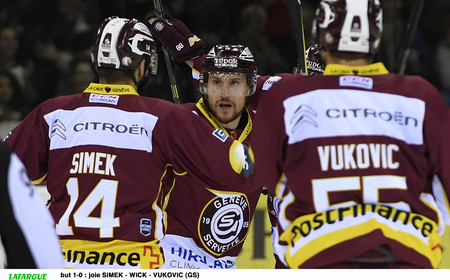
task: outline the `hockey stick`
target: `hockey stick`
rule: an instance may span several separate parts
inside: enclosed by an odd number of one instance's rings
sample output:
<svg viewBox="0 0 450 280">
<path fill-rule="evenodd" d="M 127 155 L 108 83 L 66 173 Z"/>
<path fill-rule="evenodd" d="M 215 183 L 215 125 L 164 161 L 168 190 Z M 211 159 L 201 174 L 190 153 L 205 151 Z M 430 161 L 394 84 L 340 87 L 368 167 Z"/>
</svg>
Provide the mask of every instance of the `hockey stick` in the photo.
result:
<svg viewBox="0 0 450 280">
<path fill-rule="evenodd" d="M 297 50 L 297 58 L 298 62 L 296 67 L 294 67 L 293 73 L 296 74 L 303 73 L 307 74 L 306 55 L 303 20 L 302 11 L 302 7 L 301 0 L 283 0 L 284 5 L 291 11 L 291 19 L 293 24 L 295 35 Z"/>
<path fill-rule="evenodd" d="M 400 74 L 404 74 L 414 38 L 420 17 L 424 4 L 425 0 L 418 0 L 413 7 L 408 23 L 406 27 L 406 34 L 404 42 L 405 42 L 405 45 L 401 45 L 399 50 L 400 58 L 396 66 L 395 72 Z"/>
<path fill-rule="evenodd" d="M 178 89 L 177 76 L 176 70 L 174 68 L 169 50 L 166 47 L 162 46 L 165 59 L 165 62 L 167 67 L 169 80 L 174 103 L 179 104 L 183 103 L 182 100 L 181 96 Z M 153 0 L 154 7 L 155 11 L 157 17 L 162 20 L 165 21 L 165 15 L 163 10 L 162 1 L 160 0 Z"/>
</svg>

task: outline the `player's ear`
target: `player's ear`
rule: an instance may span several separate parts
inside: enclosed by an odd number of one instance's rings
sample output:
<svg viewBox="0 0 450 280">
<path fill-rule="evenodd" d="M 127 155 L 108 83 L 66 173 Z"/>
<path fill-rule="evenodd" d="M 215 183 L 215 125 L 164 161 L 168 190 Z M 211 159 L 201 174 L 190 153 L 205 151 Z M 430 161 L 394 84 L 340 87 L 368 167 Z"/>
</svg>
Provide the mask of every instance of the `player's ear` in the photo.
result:
<svg viewBox="0 0 450 280">
<path fill-rule="evenodd" d="M 141 77 L 145 76 L 146 72 L 145 74 L 146 68 L 146 63 L 145 59 L 142 59 L 137 68 L 136 69 L 136 77 Z"/>
<path fill-rule="evenodd" d="M 206 84 L 202 84 L 201 87 L 201 92 L 203 92 L 206 96 L 208 94 L 207 90 L 208 92 Z"/>
<path fill-rule="evenodd" d="M 245 96 L 250 96 L 252 91 L 250 87 L 247 86 L 246 88 L 246 92 Z"/>
</svg>

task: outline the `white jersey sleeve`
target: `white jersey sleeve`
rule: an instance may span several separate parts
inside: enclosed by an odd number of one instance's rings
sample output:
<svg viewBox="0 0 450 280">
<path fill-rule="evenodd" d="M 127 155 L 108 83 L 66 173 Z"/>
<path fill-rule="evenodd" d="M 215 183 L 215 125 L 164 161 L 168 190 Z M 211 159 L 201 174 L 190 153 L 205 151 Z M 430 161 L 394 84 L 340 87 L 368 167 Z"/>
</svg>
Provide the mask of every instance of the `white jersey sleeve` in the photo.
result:
<svg viewBox="0 0 450 280">
<path fill-rule="evenodd" d="M 1 144 L 1 148 L 0 191 L 0 234 L 3 246 L 5 250 L 5 263 L 0 263 L 0 267 L 4 265 L 7 268 L 63 268 L 63 260 L 59 242 L 55 232 L 55 227 L 53 219 L 49 212 L 46 208 L 42 199 L 36 191 L 34 185 L 31 184 L 26 172 L 24 166 L 17 156 L 7 150 L 5 145 Z"/>
</svg>

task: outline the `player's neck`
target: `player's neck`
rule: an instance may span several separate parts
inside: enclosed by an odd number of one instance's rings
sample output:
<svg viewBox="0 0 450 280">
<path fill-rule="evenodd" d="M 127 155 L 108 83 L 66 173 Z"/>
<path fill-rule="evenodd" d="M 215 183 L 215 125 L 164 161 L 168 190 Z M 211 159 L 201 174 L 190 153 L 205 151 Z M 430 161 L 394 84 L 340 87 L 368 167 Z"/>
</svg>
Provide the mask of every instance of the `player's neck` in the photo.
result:
<svg viewBox="0 0 450 280">
<path fill-rule="evenodd" d="M 223 123 L 219 122 L 214 116 L 215 121 L 223 127 L 223 128 L 232 130 L 237 128 L 238 125 L 240 121 L 241 117 L 240 115 L 239 117 L 228 123 Z"/>
<path fill-rule="evenodd" d="M 350 66 L 365 66 L 371 64 L 371 62 L 366 59 L 364 59 L 362 58 L 349 60 L 332 57 L 331 57 L 327 60 L 327 64 L 336 64 Z"/>
<path fill-rule="evenodd" d="M 321 57 L 325 64 L 336 64 L 350 66 L 356 66 L 354 67 L 360 66 L 364 66 L 373 63 L 372 61 L 366 58 L 360 57 L 362 58 L 345 58 L 333 55 L 333 54 L 328 51 L 322 51 L 321 53 Z"/>
</svg>

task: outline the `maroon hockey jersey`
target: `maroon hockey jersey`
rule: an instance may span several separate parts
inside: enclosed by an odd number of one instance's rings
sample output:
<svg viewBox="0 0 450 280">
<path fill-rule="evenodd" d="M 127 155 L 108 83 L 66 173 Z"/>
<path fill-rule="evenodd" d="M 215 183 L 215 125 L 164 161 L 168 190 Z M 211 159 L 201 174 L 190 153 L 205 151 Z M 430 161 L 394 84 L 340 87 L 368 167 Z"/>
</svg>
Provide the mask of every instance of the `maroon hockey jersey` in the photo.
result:
<svg viewBox="0 0 450 280">
<path fill-rule="evenodd" d="M 174 188 L 170 193 L 166 210 L 167 214 L 167 231 L 165 237 L 159 242 L 164 251 L 165 262 L 162 268 L 190 269 L 195 268 L 236 268 L 235 261 L 242 247 L 259 198 L 261 193 L 260 188 L 248 193 L 243 186 L 234 185 L 232 191 L 223 191 L 215 185 L 210 185 L 197 179 L 188 173 L 177 177 Z M 215 122 L 209 115 L 204 105 L 203 98 L 198 103 L 182 104 L 186 108 L 204 119 L 199 121 L 207 123 L 212 127 L 223 130 L 227 135 L 231 133 Z M 246 143 L 250 136 L 253 123 L 254 112 L 246 110 L 242 118 L 246 123 L 245 127 L 237 129 L 238 141 Z M 253 177 L 248 177 L 248 184 L 252 184 Z"/>
<path fill-rule="evenodd" d="M 255 175 L 281 199 L 278 220 L 280 239 L 276 249 L 282 255 L 285 266 L 296 268 L 320 268 L 347 261 L 377 247 L 388 247 L 395 260 L 426 268 L 437 267 L 441 259 L 441 238 L 445 226 L 450 223 L 447 198 L 450 194 L 450 124 L 449 111 L 438 91 L 423 78 L 390 74 L 380 62 L 369 66 L 357 67 L 328 65 L 323 76 L 306 76 L 283 74 L 269 78 L 263 86 L 263 93 L 259 103 L 251 144 L 255 157 Z"/>
<path fill-rule="evenodd" d="M 243 146 L 225 135 L 222 131 L 212 128 L 189 111 L 167 101 L 139 96 L 132 86 L 106 85 L 93 83 L 81 94 L 60 97 L 46 101 L 31 112 L 21 124 L 6 138 L 6 142 L 25 164 L 31 179 L 37 182 L 45 180 L 51 197 L 49 208 L 56 222 L 56 230 L 60 238 L 67 267 L 78 268 L 110 267 L 119 268 L 157 268 L 163 263 L 160 248 L 155 241 L 163 237 L 165 224 L 165 202 L 172 188 L 175 176 L 186 172 L 218 190 L 230 191 L 237 186 L 244 188 L 244 177 L 236 173 L 241 168 L 252 167 L 244 163 Z"/>
</svg>

